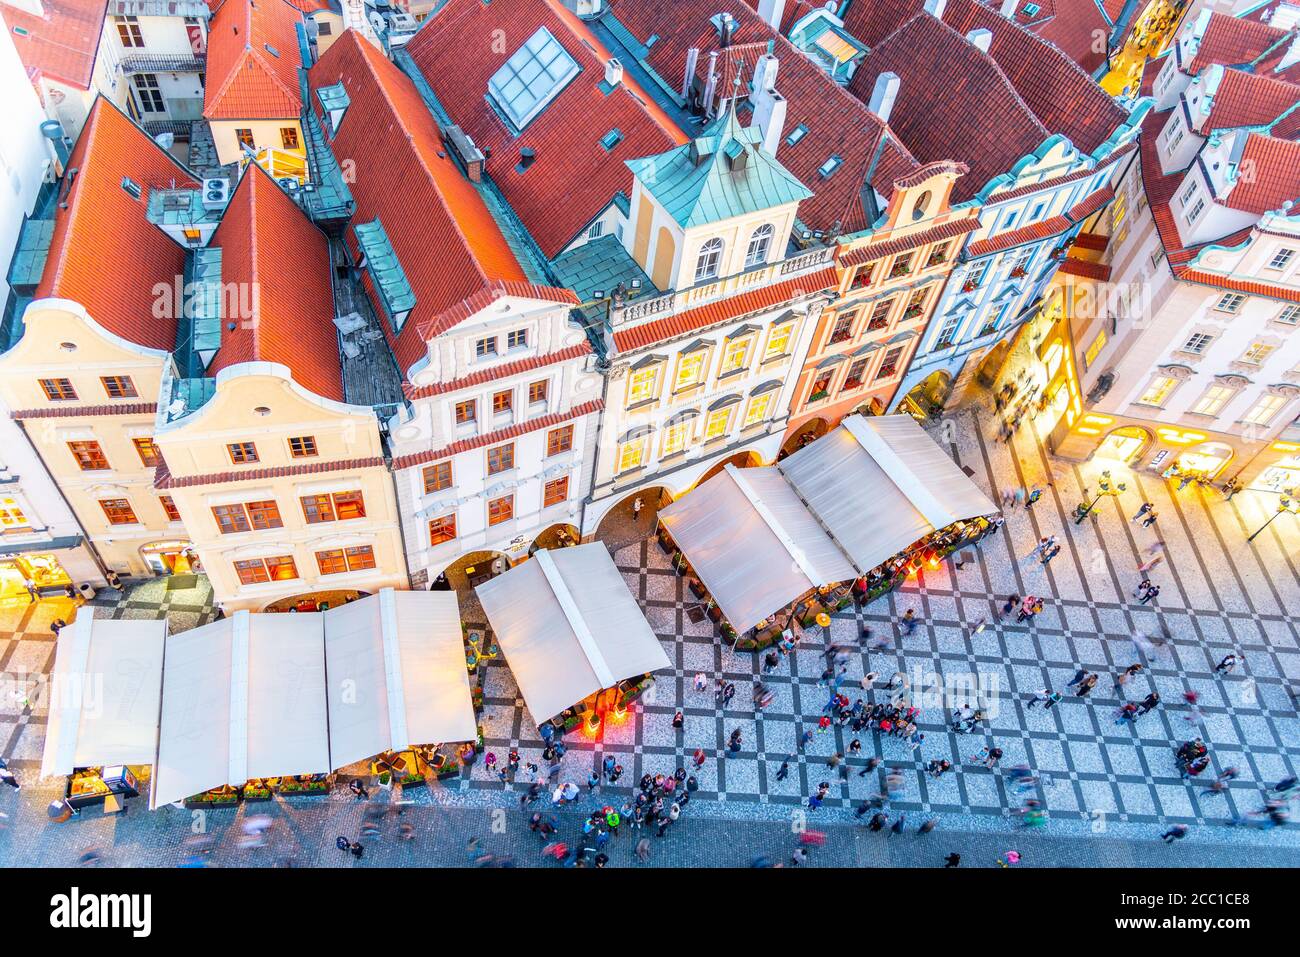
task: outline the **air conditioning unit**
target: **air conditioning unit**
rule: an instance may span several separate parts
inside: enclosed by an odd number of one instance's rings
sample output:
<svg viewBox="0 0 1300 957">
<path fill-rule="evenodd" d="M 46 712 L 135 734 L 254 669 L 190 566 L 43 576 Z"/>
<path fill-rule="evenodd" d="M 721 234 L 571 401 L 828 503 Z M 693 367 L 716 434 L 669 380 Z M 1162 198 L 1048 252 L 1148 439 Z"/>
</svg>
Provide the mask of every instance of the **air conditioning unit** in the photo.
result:
<svg viewBox="0 0 1300 957">
<path fill-rule="evenodd" d="M 212 178 L 203 180 L 201 189 L 202 197 L 202 204 L 205 210 L 212 211 L 223 210 L 229 203 L 229 181 L 223 178 Z"/>
<path fill-rule="evenodd" d="M 292 176 L 278 177 L 277 181 L 282 188 L 289 192 L 297 190 L 300 185 L 298 179 Z"/>
<path fill-rule="evenodd" d="M 390 30 L 397 32 L 415 32 L 419 29 L 419 24 L 411 14 L 403 12 L 397 12 L 390 15 Z"/>
</svg>

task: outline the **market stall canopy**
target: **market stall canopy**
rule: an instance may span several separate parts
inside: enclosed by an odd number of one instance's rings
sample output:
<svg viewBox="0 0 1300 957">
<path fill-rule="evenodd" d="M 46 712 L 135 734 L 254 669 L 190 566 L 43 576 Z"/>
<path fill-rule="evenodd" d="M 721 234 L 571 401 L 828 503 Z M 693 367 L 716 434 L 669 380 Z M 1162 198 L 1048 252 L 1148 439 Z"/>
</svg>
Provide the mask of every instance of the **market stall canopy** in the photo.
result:
<svg viewBox="0 0 1300 957">
<path fill-rule="evenodd" d="M 533 719 L 543 722 L 597 691 L 616 685 L 619 681 L 671 666 L 669 661 L 603 543 L 592 543 L 556 550 L 541 550 L 530 560 L 478 586 L 476 592 Z"/>
<path fill-rule="evenodd" d="M 40 776 L 71 775 L 75 768 L 120 765 L 147 765 L 153 763 L 157 742 L 159 702 L 167 621 L 94 618 L 89 607 L 73 623 L 58 634 L 55 661 L 49 684 L 49 709 Z"/>
<path fill-rule="evenodd" d="M 477 737 L 457 596 L 452 591 L 396 591 L 390 590 L 324 612 L 324 644 L 329 677 L 328 696 L 331 770 L 390 750 L 397 751 L 418 744 L 471 741 Z"/>
<path fill-rule="evenodd" d="M 811 589 L 856 577 L 855 569 L 779 471 L 772 467 L 741 469 L 729 464 L 723 471 L 659 513 L 659 517 L 733 627 L 741 633 Z"/>
<path fill-rule="evenodd" d="M 240 786 L 250 779 L 328 772 L 330 760 L 326 711 L 324 636 L 321 614 L 251 614 L 242 610 L 230 618 L 169 637 L 163 673 L 161 718 L 151 800 L 152 808 L 225 785 Z"/>
<path fill-rule="evenodd" d="M 812 512 L 861 572 L 866 572 L 927 535 L 954 522 L 998 512 L 995 505 L 910 415 L 871 417 L 847 416 L 840 427 L 783 460 L 777 467 Z"/>
</svg>

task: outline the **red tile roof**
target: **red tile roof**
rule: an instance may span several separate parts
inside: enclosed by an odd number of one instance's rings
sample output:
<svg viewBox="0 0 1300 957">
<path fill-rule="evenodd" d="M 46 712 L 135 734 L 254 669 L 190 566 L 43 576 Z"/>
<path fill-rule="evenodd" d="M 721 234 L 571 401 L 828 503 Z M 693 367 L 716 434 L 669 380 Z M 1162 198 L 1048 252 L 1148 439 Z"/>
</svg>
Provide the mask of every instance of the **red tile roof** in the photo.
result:
<svg viewBox="0 0 1300 957">
<path fill-rule="evenodd" d="M 1111 273 L 1111 266 L 1101 263 L 1096 263 L 1067 257 L 1058 267 L 1058 271 L 1088 279 L 1105 282 L 1110 280 Z"/>
<path fill-rule="evenodd" d="M 311 90 L 342 83 L 351 101 L 332 143 L 335 155 L 356 165 L 350 189 L 356 205 L 353 224 L 380 221 L 416 297 L 416 308 L 398 335 L 382 322 L 402 371 L 427 354 L 425 334 L 436 334 L 427 325 L 500 281 L 527 287 L 524 273 L 480 195 L 449 156 L 436 123 L 409 77 L 355 31 L 345 31 L 308 74 Z M 321 113 L 316 96 L 310 106 Z"/>
<path fill-rule="evenodd" d="M 1077 203 L 1063 214 L 1009 231 L 989 239 L 985 239 L 972 243 L 968 249 L 968 256 L 977 257 L 1044 239 L 1055 234 L 1062 233 L 1110 203 L 1115 198 L 1112 187 L 1104 186 Z"/>
<path fill-rule="evenodd" d="M 685 142 L 686 138 L 626 72 L 620 86 L 608 94 L 601 90 L 605 61 L 611 56 L 585 26 L 556 0 L 451 0 L 431 15 L 405 47 L 451 117 L 489 157 L 485 168 L 547 258 L 554 257 L 620 193 L 631 194 L 632 173 L 624 164 L 627 159 L 661 153 Z M 544 26 L 581 67 L 581 72 L 517 135 L 486 99 L 488 80 L 531 35 Z M 608 152 L 600 142 L 613 128 L 622 132 L 623 140 Z M 525 171 L 518 170 L 521 148 L 534 149 L 536 158 Z"/>
<path fill-rule="evenodd" d="M 81 406 L 60 405 L 34 409 L 16 410 L 11 413 L 11 418 L 18 420 L 46 418 L 139 415 L 157 413 L 157 403 L 128 403 L 111 405 Z"/>
<path fill-rule="evenodd" d="M 421 325 L 421 334 L 425 341 L 450 329 L 484 309 L 500 298 L 507 296 L 531 298 L 572 305 L 578 305 L 580 301 L 575 293 L 565 288 L 550 287 L 524 282 L 502 280 L 494 282 L 431 319 Z"/>
<path fill-rule="evenodd" d="M 838 270 L 833 267 L 782 282 L 764 286 L 666 317 L 628 328 L 616 329 L 613 335 L 616 348 L 621 353 L 630 352 L 771 308 L 823 290 L 836 288 L 840 282 Z"/>
<path fill-rule="evenodd" d="M 456 379 L 418 387 L 406 383 L 405 390 L 407 398 L 413 400 L 446 394 L 551 365 L 576 359 L 592 352 L 590 344 L 584 340 L 580 343 L 554 352 L 541 354 L 511 362 L 503 363 Z"/>
<path fill-rule="evenodd" d="M 319 396 L 338 401 L 344 400 L 327 238 L 261 167 L 249 163 L 211 242 L 222 250 L 222 281 L 256 291 L 252 316 L 228 317 L 221 333 L 222 343 L 209 369 L 210 374 L 240 363 L 259 361 L 279 363 L 288 367 L 295 382 Z"/>
<path fill-rule="evenodd" d="M 43 0 L 44 17 L 5 4 L 0 12 L 10 30 L 10 36 L 29 75 L 34 79 L 42 77 L 68 84 L 82 90 L 89 90 L 107 9 L 107 0 Z"/>
<path fill-rule="evenodd" d="M 687 54 L 692 47 L 700 50 L 696 75 L 705 76 L 710 52 L 719 51 L 719 93 L 729 95 L 737 69 L 746 83 L 752 77 L 755 62 L 772 42 L 779 64 L 775 89 L 787 100 L 785 128 L 788 132 L 803 123 L 809 130 L 795 145 L 781 144 L 776 158 L 815 195 L 799 204 L 799 219 L 814 229 L 850 233 L 867 228 L 870 219 L 862 204 L 862 188 L 868 177 L 875 190 L 888 199 L 895 180 L 915 170 L 918 163 L 887 126 L 785 38 L 774 32 L 743 0 L 614 0 L 609 10 L 641 42 L 658 35 L 647 56 L 648 65 L 669 85 L 678 89 L 684 77 Z M 723 11 L 731 14 L 737 23 L 730 46 L 723 51 L 710 18 Z M 833 155 L 842 158 L 842 165 L 827 179 L 818 171 Z"/>
<path fill-rule="evenodd" d="M 1016 91 L 1046 130 L 1066 136 L 1077 149 L 1090 154 L 1096 151 L 1126 119 L 1127 115 L 1084 69 L 1048 41 L 1015 24 L 975 0 L 948 0 L 942 20 L 963 36 L 976 29 L 988 29 L 992 35 L 989 53 Z M 923 0 L 873 0 L 851 3 L 845 14 L 845 25 L 849 32 L 873 48 L 923 9 Z M 950 98 L 951 75 L 938 61 L 931 75 L 933 103 Z M 975 111 L 985 109 L 979 98 L 965 100 L 964 108 Z M 870 64 L 873 55 L 869 55 L 863 66 Z M 897 122 L 897 116 L 891 116 L 891 126 Z"/>
<path fill-rule="evenodd" d="M 49 253 L 36 297 L 62 297 L 81 303 L 96 322 L 118 336 L 147 348 L 170 351 L 175 348 L 177 328 L 175 310 L 165 310 L 157 317 L 156 285 L 173 288 L 184 270 L 185 251 L 145 218 L 149 189 L 199 186 L 193 175 L 103 96 L 96 99 L 67 165 Z M 144 189 L 141 199 L 133 198 L 122 186 L 127 178 Z"/>
<path fill-rule="evenodd" d="M 1034 0 L 1039 11 L 1032 16 L 1027 13 L 1023 4 L 1016 10 L 1015 19 L 1018 24 L 1043 39 L 1052 43 L 1091 75 L 1106 62 L 1105 46 L 1096 42 L 1097 31 L 1108 37 L 1113 23 L 1094 0 Z M 1001 0 L 979 0 L 982 4 L 995 12 L 1001 8 Z"/>
<path fill-rule="evenodd" d="M 1281 42 L 1287 35 L 1288 31 L 1262 23 L 1213 12 L 1195 54 L 1185 70 L 1194 76 L 1212 64 L 1222 64 L 1226 66 L 1240 66 L 1252 63 Z"/>
<path fill-rule="evenodd" d="M 1300 102 L 1300 85 L 1232 69 L 1226 69 L 1213 98 L 1210 115 L 1202 129 L 1203 134 L 1219 129 L 1246 126 L 1267 125 Z"/>
<path fill-rule="evenodd" d="M 1039 148 L 1051 135 L 1016 91 L 994 59 L 967 41 L 962 34 L 925 12 L 909 20 L 877 45 L 856 71 L 848 89 L 866 103 L 880 74 L 891 71 L 900 77 L 898 95 L 890 117 L 891 125 L 919 161 L 928 163 L 947 158 L 960 158 L 972 171 L 954 184 L 953 201 L 959 203 L 971 199 L 993 179 Z"/>
<path fill-rule="evenodd" d="M 1300 302 L 1300 289 L 1276 283 L 1233 279 L 1224 275 L 1188 268 L 1179 270 L 1179 277 L 1185 280 L 1259 296 L 1291 302 Z M 1228 240 L 1221 240 L 1225 244 Z"/>
<path fill-rule="evenodd" d="M 517 423 L 508 427 L 455 442 L 441 448 L 414 453 L 393 460 L 392 469 L 398 470 L 424 464 L 478 448 L 482 448 L 513 439 L 530 432 L 550 428 L 562 423 L 600 412 L 604 406 L 603 400 L 594 400 L 571 408 L 567 411 L 554 413 L 538 418 Z"/>
<path fill-rule="evenodd" d="M 296 28 L 303 15 L 287 0 L 224 0 L 209 22 L 204 114 L 207 119 L 284 119 L 298 117 L 302 107 L 297 69 L 301 66 Z"/>
<path fill-rule="evenodd" d="M 1236 184 L 1221 202 L 1229 208 L 1259 215 L 1280 209 L 1283 203 L 1300 201 L 1300 142 L 1289 141 L 1252 132 L 1247 138 L 1237 169 L 1253 171 L 1253 175 L 1239 175 Z"/>
<path fill-rule="evenodd" d="M 980 224 L 978 216 L 965 216 L 925 230 L 882 242 L 861 246 L 839 257 L 839 264 L 844 267 L 852 267 L 879 260 L 907 250 L 919 248 L 929 244 L 967 234 L 979 228 Z"/>
<path fill-rule="evenodd" d="M 341 471 L 384 467 L 385 461 L 381 456 L 335 461 L 314 462 L 309 464 L 228 471 L 181 476 L 173 476 L 165 461 L 156 468 L 153 486 L 158 489 L 169 489 L 228 484 L 234 482 L 328 473 Z"/>
</svg>

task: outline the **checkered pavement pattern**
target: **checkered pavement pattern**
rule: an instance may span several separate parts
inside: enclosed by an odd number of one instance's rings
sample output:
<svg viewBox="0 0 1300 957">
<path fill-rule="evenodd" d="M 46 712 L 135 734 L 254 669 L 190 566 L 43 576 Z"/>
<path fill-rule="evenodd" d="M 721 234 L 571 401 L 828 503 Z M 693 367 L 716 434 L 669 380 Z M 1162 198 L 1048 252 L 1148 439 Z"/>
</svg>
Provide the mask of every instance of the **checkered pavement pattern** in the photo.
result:
<svg viewBox="0 0 1300 957">
<path fill-rule="evenodd" d="M 108 587 L 103 589 L 88 603 L 62 598 L 46 598 L 30 604 L 17 600 L 0 609 L 0 675 L 4 675 L 0 695 L 0 752 L 25 782 L 34 779 L 39 770 L 48 710 L 46 697 L 42 690 L 42 680 L 54 667 L 56 638 L 50 628 L 55 619 L 70 622 L 89 612 L 100 618 L 157 619 L 166 615 L 172 632 L 189 630 L 212 621 L 215 613 L 212 590 L 205 576 L 196 576 L 194 587 L 168 590 L 168 579 L 160 578 L 126 586 L 121 594 Z"/>
<path fill-rule="evenodd" d="M 698 622 L 695 600 L 652 539 L 617 548 L 615 561 L 674 665 L 622 725 L 608 724 L 597 741 L 572 731 L 560 779 L 579 783 L 612 752 L 627 774 L 609 794 L 627 794 L 642 774 L 687 766 L 696 747 L 707 752 L 697 799 L 799 807 L 822 781 L 831 786 L 824 806 L 846 808 L 882 792 L 887 771 L 902 773 L 905 789 L 889 806 L 913 814 L 974 814 L 1010 819 L 1027 795 L 1040 799 L 1050 818 L 1159 824 L 1222 822 L 1261 807 L 1263 788 L 1295 773 L 1300 760 L 1300 724 L 1291 690 L 1300 679 L 1296 619 L 1286 612 L 1300 605 L 1295 549 L 1300 530 L 1278 522 L 1249 545 L 1245 538 L 1272 514 L 1277 498 L 1249 491 L 1226 503 L 1214 489 L 1186 488 L 1100 460 L 1078 465 L 1050 458 L 1031 422 L 1007 445 L 993 441 L 992 417 L 967 408 L 935 425 L 934 436 L 995 500 L 1008 488 L 1041 486 L 1045 493 L 1032 509 L 1009 507 L 1005 527 L 974 549 L 975 561 L 924 572 L 884 599 L 834 614 L 830 629 L 811 628 L 802 644 L 770 674 L 762 674 L 762 656 L 727 649 L 708 620 Z M 861 756 L 846 758 L 847 778 L 826 763 L 831 754 L 849 754 L 852 727 L 817 732 L 804 753 L 797 746 L 804 729 L 815 729 L 831 691 L 822 681 L 827 644 L 852 646 L 842 690 L 852 699 L 890 700 L 885 684 L 896 671 L 907 673 L 922 707 L 923 744 L 914 752 L 900 739 L 863 731 Z M 540 742 L 505 663 L 497 659 L 480 670 L 486 699 L 482 721 L 487 746 L 502 764 L 511 746 L 539 765 Z M 952 730 L 954 700 L 917 693 L 921 686 L 977 687 L 991 717 L 971 734 Z M 1071 512 L 1106 467 L 1127 489 L 1077 526 Z M 1177 745 L 1200 735 L 1210 747 L 1213 764 L 1199 779 L 1183 780 L 1174 760 Z M 1137 569 L 1160 541 L 1166 558 L 1146 575 L 1162 588 L 1149 606 L 1136 602 Z M 1045 611 L 1024 624 L 998 614 L 1008 594 L 1041 596 Z M 1115 722 L 1123 701 L 1139 702 L 1154 689 L 1163 704 L 1133 724 Z M 1035 770 L 1039 783 L 1026 795 L 1009 786 L 1005 769 L 1024 764 Z M 461 791 L 496 789 L 503 785 L 479 762 Z M 1030 554 L 1040 537 L 1056 535 L 1063 548 L 1046 566 Z M 1081 669 L 1101 676 L 1091 694 L 1080 699 L 1068 685 Z M 1214 775 L 1231 766 L 1240 773 L 1225 795 L 1205 793 Z M 756 716 L 750 693 L 760 679 L 776 694 L 773 703 Z M 1129 520 L 1142 501 L 1154 502 L 1159 519 L 1150 529 Z M 867 651 L 860 640 L 864 625 L 876 636 L 895 635 L 891 649 Z M 985 746 L 999 746 L 1005 755 L 995 771 L 971 760 Z M 713 682 L 721 676 L 738 688 L 729 707 L 718 707 Z M 1064 697 L 1053 709 L 1027 707 L 1036 692 L 1050 688 Z M 1230 675 L 1215 675 L 1214 666 L 1229 652 L 1245 657 Z M 1164 648 L 1139 647 L 1133 636 L 1164 633 L 1171 639 Z M 1112 678 L 1136 662 L 1145 669 L 1118 689 Z M 912 608 L 922 623 L 908 636 L 896 624 Z M 954 768 L 937 779 L 926 772 L 929 762 L 946 758 Z M 742 751 L 728 755 L 726 745 L 734 728 L 742 730 Z M 871 693 L 858 683 L 868 671 L 881 676 Z M 701 671 L 710 679 L 707 691 L 695 692 L 692 678 Z M 858 774 L 873 755 L 882 761 L 872 773 Z M 670 725 L 678 708 L 686 717 L 680 733 Z M 1196 691 L 1199 718 L 1182 696 Z"/>
</svg>

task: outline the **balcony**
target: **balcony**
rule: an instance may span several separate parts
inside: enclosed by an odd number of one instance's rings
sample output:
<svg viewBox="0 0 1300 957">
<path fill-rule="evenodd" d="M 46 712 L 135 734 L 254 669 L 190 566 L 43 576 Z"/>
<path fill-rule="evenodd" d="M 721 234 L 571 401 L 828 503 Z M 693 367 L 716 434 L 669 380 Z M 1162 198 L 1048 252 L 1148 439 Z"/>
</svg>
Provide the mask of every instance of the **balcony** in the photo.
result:
<svg viewBox="0 0 1300 957">
<path fill-rule="evenodd" d="M 189 54 L 169 54 L 135 53 L 123 57 L 120 63 L 121 70 L 125 75 L 167 73 L 189 73 L 196 74 L 206 72 L 206 57 Z"/>
</svg>

